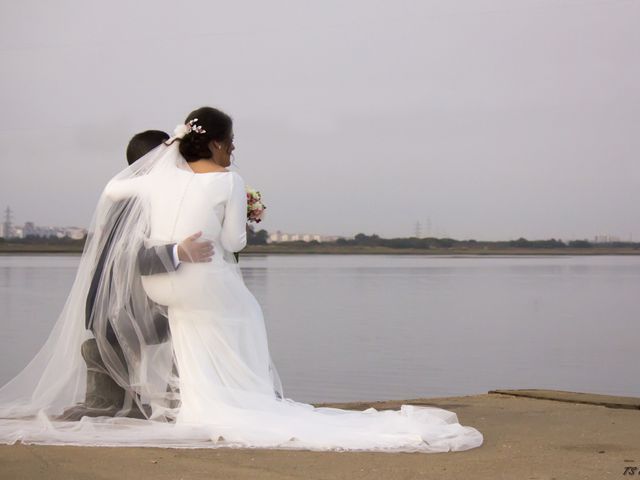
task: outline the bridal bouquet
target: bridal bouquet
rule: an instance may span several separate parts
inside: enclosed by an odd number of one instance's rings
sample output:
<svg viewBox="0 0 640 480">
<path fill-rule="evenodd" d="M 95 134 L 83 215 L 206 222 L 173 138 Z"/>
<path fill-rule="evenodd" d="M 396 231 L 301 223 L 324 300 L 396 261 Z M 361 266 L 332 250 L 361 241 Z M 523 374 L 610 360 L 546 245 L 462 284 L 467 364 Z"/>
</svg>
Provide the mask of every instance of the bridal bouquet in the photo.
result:
<svg viewBox="0 0 640 480">
<path fill-rule="evenodd" d="M 248 222 L 252 222 L 259 223 L 262 219 L 266 206 L 262 203 L 261 198 L 260 192 L 247 186 L 247 214 Z"/>
</svg>

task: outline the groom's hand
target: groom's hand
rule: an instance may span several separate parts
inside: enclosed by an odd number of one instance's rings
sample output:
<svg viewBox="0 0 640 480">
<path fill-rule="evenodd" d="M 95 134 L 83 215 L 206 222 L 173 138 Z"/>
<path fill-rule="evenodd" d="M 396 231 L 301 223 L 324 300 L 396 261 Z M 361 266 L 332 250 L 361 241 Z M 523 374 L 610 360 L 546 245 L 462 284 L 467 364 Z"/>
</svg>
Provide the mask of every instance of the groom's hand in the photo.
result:
<svg viewBox="0 0 640 480">
<path fill-rule="evenodd" d="M 202 235 L 202 231 L 200 231 L 188 237 L 178 244 L 178 259 L 182 262 L 199 263 L 210 262 L 213 254 L 213 245 L 211 241 L 207 240 L 197 241 Z"/>
</svg>

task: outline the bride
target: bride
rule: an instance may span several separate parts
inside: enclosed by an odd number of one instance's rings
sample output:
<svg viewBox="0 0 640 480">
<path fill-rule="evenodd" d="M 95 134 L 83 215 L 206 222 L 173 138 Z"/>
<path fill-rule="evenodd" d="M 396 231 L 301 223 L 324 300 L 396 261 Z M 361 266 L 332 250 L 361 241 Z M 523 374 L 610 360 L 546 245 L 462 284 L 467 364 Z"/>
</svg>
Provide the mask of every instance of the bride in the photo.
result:
<svg viewBox="0 0 640 480">
<path fill-rule="evenodd" d="M 245 284 L 233 253 L 246 246 L 247 201 L 245 184 L 238 172 L 227 170 L 234 147 L 232 119 L 222 111 L 205 106 L 191 113 L 170 139 L 109 181 L 99 202 L 72 290 L 46 345 L 17 377 L 0 389 L 0 442 L 88 445 L 129 445 L 171 447 L 249 447 L 322 450 L 364 450 L 390 452 L 441 452 L 465 450 L 481 446 L 483 438 L 479 430 L 459 424 L 456 414 L 441 408 L 405 405 L 399 410 L 375 410 L 353 411 L 313 406 L 286 398 L 270 354 L 262 310 Z M 112 222 L 117 210 L 118 235 L 103 267 L 111 276 L 98 292 L 93 311 L 97 343 L 109 374 L 127 391 L 129 402 L 113 417 L 85 417 L 75 422 L 65 420 L 62 411 L 81 400 L 87 388 L 79 348 L 89 334 L 80 323 L 93 264 L 101 252 L 99 234 Z M 131 285 L 139 277 L 138 252 L 142 249 L 175 242 L 199 230 L 215 247 L 210 263 L 182 263 L 177 270 L 141 277 L 145 293 L 154 302 L 142 301 Z M 171 337 L 165 343 L 149 342 L 147 332 L 153 330 L 157 312 L 149 304 L 166 305 Z M 115 354 L 101 334 L 110 325 L 116 333 L 122 352 Z M 142 419 L 129 416 L 134 407 L 146 417 Z"/>
</svg>

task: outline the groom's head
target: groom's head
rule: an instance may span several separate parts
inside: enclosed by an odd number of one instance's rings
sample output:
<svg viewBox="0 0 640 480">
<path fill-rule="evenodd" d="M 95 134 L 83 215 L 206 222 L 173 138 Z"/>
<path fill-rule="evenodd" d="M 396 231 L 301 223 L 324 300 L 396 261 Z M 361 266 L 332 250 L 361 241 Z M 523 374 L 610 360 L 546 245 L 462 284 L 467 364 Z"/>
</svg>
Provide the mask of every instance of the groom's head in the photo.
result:
<svg viewBox="0 0 640 480">
<path fill-rule="evenodd" d="M 137 134 L 133 136 L 128 145 L 126 153 L 128 163 L 131 165 L 140 158 L 145 155 L 165 141 L 170 138 L 168 134 L 162 131 L 156 130 L 149 130 Z"/>
</svg>

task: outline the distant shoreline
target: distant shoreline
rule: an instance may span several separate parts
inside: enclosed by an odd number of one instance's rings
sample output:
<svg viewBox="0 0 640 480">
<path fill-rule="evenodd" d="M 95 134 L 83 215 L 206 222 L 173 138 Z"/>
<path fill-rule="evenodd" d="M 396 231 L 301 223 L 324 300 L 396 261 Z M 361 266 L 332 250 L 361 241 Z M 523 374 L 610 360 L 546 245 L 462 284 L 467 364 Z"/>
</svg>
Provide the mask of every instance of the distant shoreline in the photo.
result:
<svg viewBox="0 0 640 480">
<path fill-rule="evenodd" d="M 561 248 L 521 248 L 515 247 L 495 248 L 395 248 L 376 246 L 321 244 L 310 245 L 290 244 L 281 243 L 264 245 L 250 245 L 241 251 L 240 255 L 265 254 L 310 254 L 353 255 L 416 255 L 439 256 L 572 256 L 619 255 L 640 255 L 640 249 L 619 247 Z M 0 255 L 60 254 L 80 255 L 84 247 L 78 245 L 34 244 L 0 244 Z"/>
</svg>

